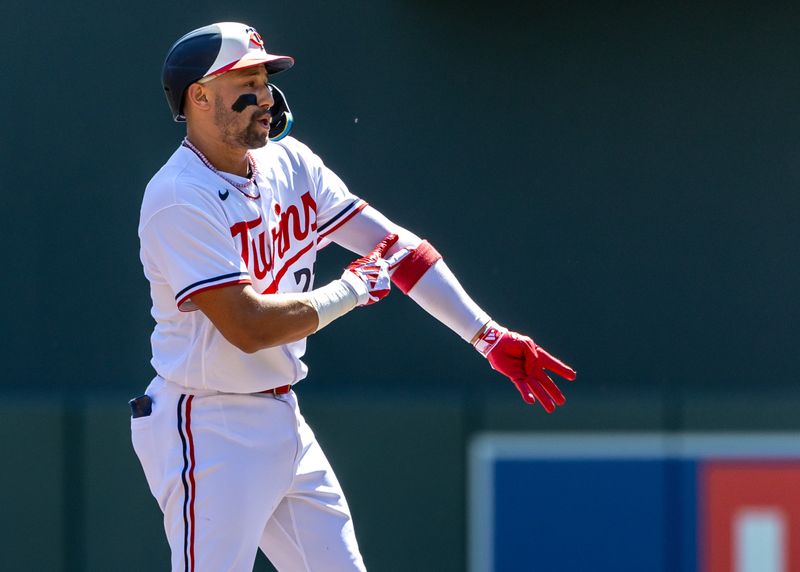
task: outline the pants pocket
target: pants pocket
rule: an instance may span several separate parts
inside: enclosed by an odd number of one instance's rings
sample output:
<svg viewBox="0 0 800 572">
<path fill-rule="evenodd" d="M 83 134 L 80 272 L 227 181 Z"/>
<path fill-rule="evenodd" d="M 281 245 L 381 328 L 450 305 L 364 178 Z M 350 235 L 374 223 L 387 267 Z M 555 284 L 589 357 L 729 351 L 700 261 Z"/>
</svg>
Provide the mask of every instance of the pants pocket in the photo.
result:
<svg viewBox="0 0 800 572">
<path fill-rule="evenodd" d="M 156 449 L 153 431 L 153 415 L 145 417 L 131 418 L 131 436 L 133 448 L 139 460 L 144 472 L 147 482 L 152 494 L 158 498 L 156 494 L 159 486 L 158 453 Z"/>
</svg>

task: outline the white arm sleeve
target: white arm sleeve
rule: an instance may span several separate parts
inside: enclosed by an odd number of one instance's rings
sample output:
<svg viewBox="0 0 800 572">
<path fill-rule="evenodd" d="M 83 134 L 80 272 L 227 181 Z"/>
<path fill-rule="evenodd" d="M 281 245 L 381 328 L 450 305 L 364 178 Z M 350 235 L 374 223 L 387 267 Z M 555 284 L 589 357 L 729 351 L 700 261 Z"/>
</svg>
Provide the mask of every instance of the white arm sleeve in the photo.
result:
<svg viewBox="0 0 800 572">
<path fill-rule="evenodd" d="M 409 297 L 429 313 L 443 323 L 469 343 L 475 335 L 490 319 L 489 315 L 480 308 L 465 291 L 443 260 L 440 259 L 426 272 L 408 293 Z"/>
<path fill-rule="evenodd" d="M 426 311 L 460 336 L 468 343 L 491 318 L 469 296 L 443 260 L 438 260 L 420 279 L 409 292 L 409 296 Z M 390 233 L 398 234 L 399 240 L 387 253 L 387 257 L 405 247 L 416 248 L 423 241 L 417 235 L 393 223 L 371 206 L 367 207 L 330 235 L 332 241 L 360 255 L 370 252 L 380 240 Z"/>
<path fill-rule="evenodd" d="M 368 205 L 365 208 L 329 235 L 330 239 L 337 244 L 361 256 L 369 252 L 388 234 L 393 233 L 398 235 L 398 241 L 386 252 L 386 258 L 403 248 L 413 248 L 419 245 L 422 239 L 413 233 L 392 222 L 374 208 Z"/>
</svg>

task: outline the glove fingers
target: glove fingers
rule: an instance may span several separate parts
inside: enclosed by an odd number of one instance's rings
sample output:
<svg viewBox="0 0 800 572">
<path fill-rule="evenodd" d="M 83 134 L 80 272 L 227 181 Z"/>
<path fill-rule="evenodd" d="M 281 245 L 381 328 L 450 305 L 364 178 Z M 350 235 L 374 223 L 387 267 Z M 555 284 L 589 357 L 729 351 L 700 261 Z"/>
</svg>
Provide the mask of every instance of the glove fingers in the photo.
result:
<svg viewBox="0 0 800 572">
<path fill-rule="evenodd" d="M 384 257 L 386 251 L 398 241 L 398 235 L 393 233 L 386 236 L 375 248 L 371 253 L 370 256 L 377 255 L 377 257 Z"/>
<path fill-rule="evenodd" d="M 564 395 L 554 382 L 544 371 L 541 371 L 535 376 L 538 383 L 540 383 L 543 388 L 552 399 L 556 405 L 562 405 L 567 401 Z"/>
<path fill-rule="evenodd" d="M 548 413 L 552 413 L 555 409 L 556 406 L 553 400 L 541 384 L 535 378 L 528 381 L 529 388 L 547 412 Z"/>
<path fill-rule="evenodd" d="M 535 399 L 526 382 L 524 379 L 520 380 L 512 379 L 512 381 L 520 393 L 524 401 L 529 404 L 535 404 Z"/>
<path fill-rule="evenodd" d="M 402 248 L 397 252 L 386 260 L 390 271 L 392 270 L 410 254 L 414 249 Z"/>
<path fill-rule="evenodd" d="M 576 378 L 576 371 L 572 368 L 550 354 L 540 346 L 537 346 L 537 352 L 539 359 L 539 363 L 540 367 L 547 369 L 566 379 L 571 381 Z"/>
</svg>

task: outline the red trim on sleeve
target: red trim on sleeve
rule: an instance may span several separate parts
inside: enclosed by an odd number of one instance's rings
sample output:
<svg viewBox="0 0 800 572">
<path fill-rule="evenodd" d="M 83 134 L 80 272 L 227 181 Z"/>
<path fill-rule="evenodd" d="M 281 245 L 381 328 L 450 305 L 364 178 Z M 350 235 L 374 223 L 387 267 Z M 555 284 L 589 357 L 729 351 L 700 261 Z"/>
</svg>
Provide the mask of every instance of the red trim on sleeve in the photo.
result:
<svg viewBox="0 0 800 572">
<path fill-rule="evenodd" d="M 362 202 L 362 204 L 358 205 L 353 211 L 346 216 L 340 221 L 331 228 L 327 230 L 323 233 L 319 235 L 319 238 L 323 238 L 326 237 L 339 228 L 352 218 L 358 213 L 362 211 L 368 205 L 366 202 Z"/>
<path fill-rule="evenodd" d="M 393 283 L 404 293 L 407 294 L 427 271 L 427 270 L 443 257 L 427 240 L 423 240 L 417 248 L 415 249 L 398 264 L 392 278 Z"/>
<path fill-rule="evenodd" d="M 193 295 L 210 290 L 237 284 L 252 284 L 251 280 L 247 279 L 238 279 L 238 280 L 216 284 L 195 290 L 181 298 L 177 303 L 178 309 L 183 312 L 189 312 L 194 311 L 198 308 L 194 308 L 186 310 L 182 309 L 181 306 L 190 299 Z"/>
</svg>

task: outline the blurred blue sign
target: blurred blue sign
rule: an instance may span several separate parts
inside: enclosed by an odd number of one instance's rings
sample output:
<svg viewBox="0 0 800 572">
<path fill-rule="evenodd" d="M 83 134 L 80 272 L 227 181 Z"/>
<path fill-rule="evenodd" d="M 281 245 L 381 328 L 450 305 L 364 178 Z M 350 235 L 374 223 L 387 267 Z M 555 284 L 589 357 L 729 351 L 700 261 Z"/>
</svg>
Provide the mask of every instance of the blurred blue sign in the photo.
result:
<svg viewBox="0 0 800 572">
<path fill-rule="evenodd" d="M 541 436 L 534 434 L 483 434 L 473 441 L 470 452 L 470 530 L 469 559 L 471 572 L 612 572 L 787 572 L 800 569 L 800 434 L 627 434 L 621 435 L 565 434 Z"/>
</svg>

